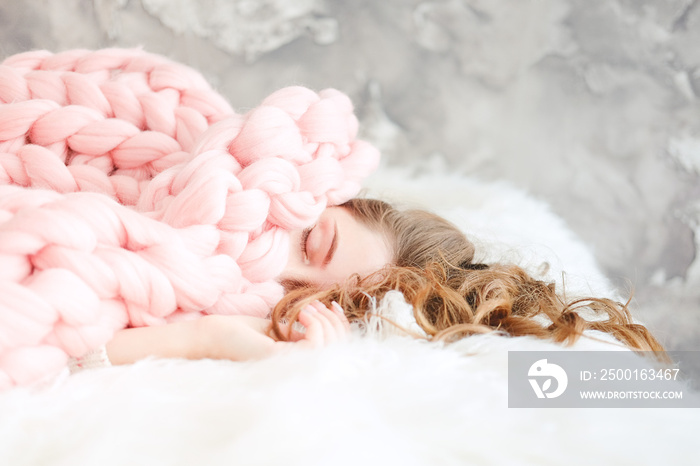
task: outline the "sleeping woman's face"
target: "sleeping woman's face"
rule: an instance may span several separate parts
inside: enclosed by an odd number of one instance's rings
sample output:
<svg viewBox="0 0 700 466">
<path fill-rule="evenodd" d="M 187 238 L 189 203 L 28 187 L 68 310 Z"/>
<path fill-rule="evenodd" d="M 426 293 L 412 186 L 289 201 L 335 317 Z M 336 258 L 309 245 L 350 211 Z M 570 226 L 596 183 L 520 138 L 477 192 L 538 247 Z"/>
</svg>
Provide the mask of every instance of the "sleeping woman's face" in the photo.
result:
<svg viewBox="0 0 700 466">
<path fill-rule="evenodd" d="M 356 219 L 347 209 L 340 207 L 330 207 L 325 210 L 316 224 L 312 227 L 305 230 L 292 232 L 289 259 L 287 266 L 279 278 L 283 281 L 287 280 L 312 284 L 324 288 L 340 283 L 355 274 L 366 276 L 380 269 L 392 261 L 391 249 L 383 234 L 371 229 Z"/>
</svg>

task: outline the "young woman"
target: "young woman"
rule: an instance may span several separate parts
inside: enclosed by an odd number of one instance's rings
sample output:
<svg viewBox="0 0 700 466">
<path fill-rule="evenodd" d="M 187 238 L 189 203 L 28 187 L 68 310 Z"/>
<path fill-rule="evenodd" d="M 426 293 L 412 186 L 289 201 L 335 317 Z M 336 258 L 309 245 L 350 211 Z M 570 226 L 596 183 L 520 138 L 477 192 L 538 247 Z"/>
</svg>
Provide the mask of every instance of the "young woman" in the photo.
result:
<svg viewBox="0 0 700 466">
<path fill-rule="evenodd" d="M 588 331 L 602 331 L 632 349 L 662 351 L 662 347 L 643 325 L 634 324 L 626 305 L 599 298 L 578 299 L 568 303 L 557 294 L 554 285 L 537 280 L 515 265 L 473 263 L 474 246 L 455 226 L 434 214 L 417 210 L 401 211 L 382 201 L 367 199 L 354 199 L 340 206 L 327 209 L 314 227 L 292 234 L 298 248 L 292 248 L 287 266 L 279 278 L 288 292 L 274 309 L 269 320 L 243 316 L 207 316 L 195 321 L 173 323 L 158 327 L 131 328 L 119 331 L 105 349 L 111 364 L 130 363 L 148 356 L 243 360 L 258 359 L 294 347 L 318 347 L 347 338 L 350 321 L 362 321 L 372 306 L 372 300 L 379 300 L 390 290 L 399 290 L 413 307 L 416 321 L 428 339 L 449 341 L 473 334 L 497 331 L 510 336 L 530 335 L 570 345 Z M 585 320 L 579 312 L 583 307 L 600 315 L 597 319 Z M 295 331 L 295 321 L 304 326 L 305 332 Z"/>
</svg>

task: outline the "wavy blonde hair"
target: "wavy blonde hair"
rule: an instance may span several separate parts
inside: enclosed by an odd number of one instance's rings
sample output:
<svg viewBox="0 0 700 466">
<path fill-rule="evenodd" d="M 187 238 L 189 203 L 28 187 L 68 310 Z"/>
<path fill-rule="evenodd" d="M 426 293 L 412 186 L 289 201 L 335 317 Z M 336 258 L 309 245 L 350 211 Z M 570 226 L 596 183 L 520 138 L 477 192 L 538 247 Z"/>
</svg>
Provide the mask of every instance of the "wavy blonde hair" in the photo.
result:
<svg viewBox="0 0 700 466">
<path fill-rule="evenodd" d="M 294 322 L 303 306 L 317 299 L 329 306 L 333 300 L 342 306 L 350 320 L 363 320 L 372 307 L 372 299 L 380 300 L 390 290 L 400 291 L 414 310 L 414 317 L 429 339 L 449 342 L 470 335 L 497 331 L 512 336 L 529 335 L 571 345 L 588 330 L 597 330 L 609 334 L 632 349 L 650 351 L 663 351 L 663 347 L 644 326 L 633 322 L 627 303 L 620 303 L 609 299 L 592 297 L 568 300 L 556 291 L 555 284 L 537 280 L 515 264 L 474 264 L 474 246 L 459 229 L 439 216 L 419 210 L 401 211 L 382 201 L 367 199 L 355 199 L 343 205 L 361 222 L 385 235 L 393 250 L 393 264 L 367 277 L 354 276 L 345 282 L 324 290 L 304 283 L 292 284 L 284 298 L 274 308 L 271 318 L 270 335 L 277 339 L 286 340 L 290 337 L 281 330 L 280 322 Z M 586 308 L 600 314 L 600 320 L 586 320 L 577 311 Z"/>
</svg>

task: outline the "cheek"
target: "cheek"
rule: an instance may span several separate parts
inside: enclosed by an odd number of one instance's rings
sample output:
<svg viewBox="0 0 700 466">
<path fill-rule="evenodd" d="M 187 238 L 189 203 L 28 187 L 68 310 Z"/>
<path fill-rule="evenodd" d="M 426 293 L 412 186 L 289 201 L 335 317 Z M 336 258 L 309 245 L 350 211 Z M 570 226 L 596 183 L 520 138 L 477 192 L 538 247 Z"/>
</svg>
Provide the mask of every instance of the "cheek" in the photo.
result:
<svg viewBox="0 0 700 466">
<path fill-rule="evenodd" d="M 382 268 L 386 265 L 383 254 L 379 251 L 374 251 L 370 248 L 358 248 L 343 261 L 339 261 L 335 268 L 332 272 L 335 279 L 344 280 L 355 274 L 358 274 L 363 277 L 371 274 Z"/>
</svg>

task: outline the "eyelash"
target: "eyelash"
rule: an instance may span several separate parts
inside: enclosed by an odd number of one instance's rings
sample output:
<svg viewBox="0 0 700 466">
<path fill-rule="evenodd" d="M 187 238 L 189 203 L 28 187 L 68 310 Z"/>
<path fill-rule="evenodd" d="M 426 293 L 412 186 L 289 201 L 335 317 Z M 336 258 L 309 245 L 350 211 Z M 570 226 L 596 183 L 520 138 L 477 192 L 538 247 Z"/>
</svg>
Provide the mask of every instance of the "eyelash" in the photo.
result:
<svg viewBox="0 0 700 466">
<path fill-rule="evenodd" d="M 309 235 L 311 231 L 315 226 L 314 224 L 314 226 L 304 229 L 302 233 L 300 243 L 300 247 L 302 252 L 302 256 L 305 258 L 307 257 L 306 244 Z"/>
</svg>

